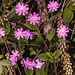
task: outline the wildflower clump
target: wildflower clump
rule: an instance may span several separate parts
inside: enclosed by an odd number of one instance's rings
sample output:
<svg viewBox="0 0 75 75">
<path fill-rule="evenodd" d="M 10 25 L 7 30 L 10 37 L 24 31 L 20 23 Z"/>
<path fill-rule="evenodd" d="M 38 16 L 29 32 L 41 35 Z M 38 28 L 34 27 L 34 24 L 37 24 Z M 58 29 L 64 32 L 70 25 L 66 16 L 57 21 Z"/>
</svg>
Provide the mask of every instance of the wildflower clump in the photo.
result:
<svg viewBox="0 0 75 75">
<path fill-rule="evenodd" d="M 25 67 L 33 70 L 35 68 L 39 68 L 40 69 L 44 63 L 44 62 L 39 61 L 39 59 L 36 59 L 36 62 L 32 61 L 29 61 L 31 60 L 27 57 L 25 61 L 25 59 L 21 60 L 21 62 L 22 66 L 26 66 Z"/>
<path fill-rule="evenodd" d="M 16 37 L 19 41 L 20 37 L 22 38 L 26 37 L 24 38 L 28 40 L 30 36 L 30 39 L 34 39 L 31 37 L 33 37 L 32 33 L 28 30 L 23 31 L 23 28 L 18 28 L 16 32 L 15 30 L 14 33 L 15 39 Z"/>
<path fill-rule="evenodd" d="M 12 64 L 12 65 L 16 65 L 17 59 L 17 58 L 19 55 L 19 51 L 15 50 L 15 53 L 14 51 L 10 52 L 14 55 L 10 55 L 9 61 L 10 60 Z"/>
</svg>

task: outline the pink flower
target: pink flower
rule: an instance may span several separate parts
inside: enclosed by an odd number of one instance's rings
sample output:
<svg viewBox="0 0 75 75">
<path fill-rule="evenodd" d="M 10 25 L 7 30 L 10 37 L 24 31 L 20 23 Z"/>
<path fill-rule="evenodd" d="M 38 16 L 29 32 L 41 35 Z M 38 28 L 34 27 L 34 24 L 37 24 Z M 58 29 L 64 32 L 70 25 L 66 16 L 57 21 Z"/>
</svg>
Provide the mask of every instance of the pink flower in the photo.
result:
<svg viewBox="0 0 75 75">
<path fill-rule="evenodd" d="M 19 56 L 18 52 L 19 54 L 19 51 L 15 50 L 15 53 L 13 50 L 12 53 L 14 56 Z"/>
<path fill-rule="evenodd" d="M 23 28 L 18 29 L 20 28 L 18 28 L 16 32 L 15 30 L 14 33 L 15 39 L 16 37 L 19 41 L 20 37 L 23 38 L 24 38 L 24 35 Z"/>
<path fill-rule="evenodd" d="M 48 7 L 50 12 L 52 9 L 52 12 L 57 11 L 58 7 L 59 9 L 59 4 L 56 0 L 55 2 L 53 1 L 49 1 L 49 3 L 47 7 L 47 9 Z"/>
<path fill-rule="evenodd" d="M 23 16 L 27 14 L 29 12 L 27 12 L 29 9 L 28 4 L 23 5 L 25 4 L 22 2 L 20 4 L 19 2 L 17 6 L 16 4 L 16 9 L 15 9 L 17 14 L 19 15 L 23 14 Z"/>
<path fill-rule="evenodd" d="M 3 36 L 5 36 L 5 31 L 3 31 L 3 28 L 0 28 L 0 38 Z"/>
<path fill-rule="evenodd" d="M 11 23 L 11 25 L 15 25 L 15 23 Z"/>
<path fill-rule="evenodd" d="M 58 37 L 63 37 L 64 39 L 66 35 L 67 36 L 68 31 L 69 33 L 68 27 L 65 26 L 67 25 L 60 25 L 59 29 L 58 27 L 57 29 L 57 33 Z"/>
<path fill-rule="evenodd" d="M 30 19 L 27 20 L 31 22 L 29 23 L 32 24 L 32 22 L 34 26 L 36 22 L 38 25 L 40 18 L 40 17 L 38 13 L 36 15 L 35 11 L 32 16 L 32 13 L 29 13 L 31 14 L 27 17 Z"/>
<path fill-rule="evenodd" d="M 25 67 L 33 70 L 33 66 L 31 61 L 30 61 L 28 57 L 25 59 L 27 60 L 23 59 L 23 61 L 21 61 L 22 66 L 26 65 L 25 66 Z"/>
<path fill-rule="evenodd" d="M 10 55 L 9 61 L 10 60 L 12 64 L 12 65 L 16 65 L 17 60 L 17 56 L 19 56 L 19 51 L 15 50 L 15 53 L 13 50 L 12 53 L 14 55 Z"/>
<path fill-rule="evenodd" d="M 44 63 L 44 62 L 39 61 L 39 59 L 37 59 L 36 62 L 37 62 L 35 68 L 39 68 L 40 69 Z"/>
<path fill-rule="evenodd" d="M 25 67 L 33 70 L 33 68 L 39 68 L 40 69 L 44 63 L 44 62 L 39 61 L 39 59 L 36 60 L 37 63 L 33 62 L 35 61 L 29 61 L 31 60 L 27 57 L 25 61 L 25 59 L 21 60 L 21 62 L 22 66 L 26 66 Z"/>
<path fill-rule="evenodd" d="M 16 65 L 17 57 L 13 55 L 10 55 L 11 58 L 8 59 L 11 61 L 12 65 Z"/>
<path fill-rule="evenodd" d="M 31 37 L 33 37 L 32 33 L 28 30 L 26 30 L 22 33 L 24 33 L 25 40 L 26 38 L 28 40 L 30 36 L 30 39 L 34 39 Z"/>
</svg>

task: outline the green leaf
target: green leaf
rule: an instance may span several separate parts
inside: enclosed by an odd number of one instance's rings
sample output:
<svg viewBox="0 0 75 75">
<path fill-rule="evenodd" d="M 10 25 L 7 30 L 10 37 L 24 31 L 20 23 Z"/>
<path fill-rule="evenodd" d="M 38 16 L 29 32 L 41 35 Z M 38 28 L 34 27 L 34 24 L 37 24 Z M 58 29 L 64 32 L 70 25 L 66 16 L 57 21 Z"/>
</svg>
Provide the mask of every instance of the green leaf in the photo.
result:
<svg viewBox="0 0 75 75">
<path fill-rule="evenodd" d="M 53 54 L 55 57 L 56 59 L 60 54 L 60 50 L 56 50 Z"/>
<path fill-rule="evenodd" d="M 40 44 L 42 41 L 39 35 L 38 34 L 36 40 L 32 43 L 36 44 Z"/>
<path fill-rule="evenodd" d="M 10 24 L 7 20 L 5 23 L 5 25 L 6 25 L 4 29 L 5 29 L 5 34 L 8 35 L 10 31 Z"/>
<path fill-rule="evenodd" d="M 24 54 L 25 50 L 21 50 L 23 51 L 20 51 L 20 57 L 19 55 L 18 60 L 22 59 L 22 55 Z"/>
<path fill-rule="evenodd" d="M 3 58 L 3 55 L 0 55 L 0 59 Z"/>
<path fill-rule="evenodd" d="M 73 1 L 72 3 L 72 0 L 69 0 L 69 1 L 66 6 L 65 8 L 67 8 L 72 5 Z"/>
<path fill-rule="evenodd" d="M 60 60 L 59 56 L 58 58 L 54 58 L 55 59 L 55 63 L 56 63 L 60 61 Z M 54 62 L 53 58 L 50 58 L 49 61 L 52 63 L 54 63 Z"/>
<path fill-rule="evenodd" d="M 75 10 L 75 3 L 74 3 L 68 8 L 71 10 Z"/>
<path fill-rule="evenodd" d="M 8 73 L 7 69 L 4 65 L 3 68 L 5 75 L 9 74 Z"/>
<path fill-rule="evenodd" d="M 42 61 L 48 61 L 48 56 L 45 54 L 43 53 L 39 55 L 38 58 Z"/>
<path fill-rule="evenodd" d="M 54 62 L 53 58 L 51 58 L 48 60 L 52 63 L 54 63 Z"/>
<path fill-rule="evenodd" d="M 44 53 L 49 57 L 52 57 L 50 53 L 48 52 Z"/>
<path fill-rule="evenodd" d="M 74 37 L 72 41 L 75 42 L 75 38 Z"/>
<path fill-rule="evenodd" d="M 36 75 L 46 75 L 44 70 L 40 69 L 36 69 L 36 71 L 35 69 Z"/>
<path fill-rule="evenodd" d="M 30 53 L 30 57 L 32 55 L 36 55 L 36 53 L 33 49 L 32 46 L 30 49 L 29 47 Z"/>
<path fill-rule="evenodd" d="M 26 68 L 24 68 L 24 70 L 26 74 L 27 75 L 33 75 L 33 70 Z"/>
<path fill-rule="evenodd" d="M 53 29 L 52 31 L 51 29 L 50 35 L 47 36 L 47 37 L 50 42 L 52 38 L 53 38 L 55 34 L 55 29 Z"/>
<path fill-rule="evenodd" d="M 1 60 L 0 63 L 0 65 L 7 66 L 11 66 L 12 65 L 9 60 Z"/>
<path fill-rule="evenodd" d="M 0 75 L 1 75 L 2 71 L 3 73 L 3 68 L 1 64 L 0 67 Z"/>
<path fill-rule="evenodd" d="M 24 25 L 28 28 L 32 30 L 36 30 L 36 29 L 35 25 L 30 24 L 29 21 L 28 22 L 26 18 L 26 23 Z"/>
<path fill-rule="evenodd" d="M 3 3 L 7 1 L 6 0 L 2 0 Z"/>
<path fill-rule="evenodd" d="M 63 13 L 63 23 L 66 24 L 70 22 L 72 20 L 74 15 L 72 11 L 67 8 L 66 8 Z"/>
<path fill-rule="evenodd" d="M 0 44 L 5 42 L 3 40 L 1 37 L 0 39 Z"/>
<path fill-rule="evenodd" d="M 66 51 L 69 49 L 70 45 L 67 45 L 66 47 Z"/>
</svg>

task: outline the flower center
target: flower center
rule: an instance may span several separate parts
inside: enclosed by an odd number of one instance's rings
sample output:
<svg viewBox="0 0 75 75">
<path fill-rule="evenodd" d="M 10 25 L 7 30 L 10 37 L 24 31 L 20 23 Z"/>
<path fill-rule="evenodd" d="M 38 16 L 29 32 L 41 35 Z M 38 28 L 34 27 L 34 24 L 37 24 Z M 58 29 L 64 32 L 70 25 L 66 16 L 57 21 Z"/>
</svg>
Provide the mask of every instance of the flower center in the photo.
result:
<svg viewBox="0 0 75 75">
<path fill-rule="evenodd" d="M 61 32 L 64 32 L 64 29 L 62 29 Z"/>
<path fill-rule="evenodd" d="M 30 35 L 29 32 L 28 35 Z"/>
<path fill-rule="evenodd" d="M 21 32 L 19 32 L 19 35 L 21 35 Z"/>
<path fill-rule="evenodd" d="M 33 17 L 33 20 L 35 20 L 35 17 Z"/>
<path fill-rule="evenodd" d="M 19 8 L 22 10 L 23 10 L 23 7 Z"/>
</svg>

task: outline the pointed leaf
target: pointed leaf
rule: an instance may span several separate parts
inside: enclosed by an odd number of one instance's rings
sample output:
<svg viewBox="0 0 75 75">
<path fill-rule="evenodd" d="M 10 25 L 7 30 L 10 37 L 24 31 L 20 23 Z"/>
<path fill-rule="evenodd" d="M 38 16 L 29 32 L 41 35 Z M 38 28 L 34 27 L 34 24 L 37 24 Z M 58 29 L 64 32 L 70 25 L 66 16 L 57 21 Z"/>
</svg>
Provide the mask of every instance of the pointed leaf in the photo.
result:
<svg viewBox="0 0 75 75">
<path fill-rule="evenodd" d="M 72 11 L 67 8 L 66 8 L 63 13 L 63 23 L 66 24 L 70 22 L 72 20 L 74 15 Z"/>
<path fill-rule="evenodd" d="M 36 53 L 33 49 L 32 47 L 28 49 L 30 49 L 30 57 L 32 55 L 36 55 Z"/>
<path fill-rule="evenodd" d="M 53 38 L 55 34 L 55 29 L 53 29 L 52 31 L 51 29 L 50 35 L 47 36 L 47 37 L 50 42 L 52 38 Z"/>
<path fill-rule="evenodd" d="M 42 61 L 47 61 L 48 60 L 48 56 L 45 54 L 43 53 L 39 55 L 38 58 Z"/>
<path fill-rule="evenodd" d="M 44 70 L 40 69 L 36 69 L 36 71 L 35 69 L 36 75 L 46 75 Z"/>
<path fill-rule="evenodd" d="M 50 53 L 48 52 L 44 53 L 49 57 L 52 57 Z"/>
<path fill-rule="evenodd" d="M 56 50 L 53 54 L 55 57 L 56 59 L 60 54 L 60 50 Z"/>
<path fill-rule="evenodd" d="M 7 69 L 4 65 L 3 68 L 5 75 L 9 74 L 8 73 Z"/>
<path fill-rule="evenodd" d="M 0 75 L 1 75 L 1 74 L 3 70 L 3 68 L 1 64 L 0 67 Z"/>
<path fill-rule="evenodd" d="M 3 58 L 3 55 L 0 55 L 0 59 Z"/>
<path fill-rule="evenodd" d="M 26 23 L 24 25 L 28 28 L 32 30 L 36 30 L 35 25 L 30 24 L 29 21 L 28 22 L 26 18 Z"/>
<path fill-rule="evenodd" d="M 8 66 L 12 65 L 9 60 L 1 60 L 0 63 L 0 65 L 7 66 Z"/>
</svg>

